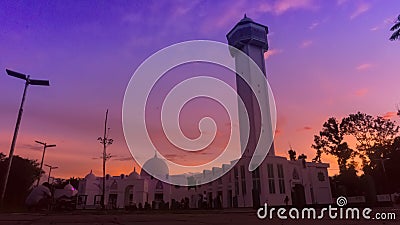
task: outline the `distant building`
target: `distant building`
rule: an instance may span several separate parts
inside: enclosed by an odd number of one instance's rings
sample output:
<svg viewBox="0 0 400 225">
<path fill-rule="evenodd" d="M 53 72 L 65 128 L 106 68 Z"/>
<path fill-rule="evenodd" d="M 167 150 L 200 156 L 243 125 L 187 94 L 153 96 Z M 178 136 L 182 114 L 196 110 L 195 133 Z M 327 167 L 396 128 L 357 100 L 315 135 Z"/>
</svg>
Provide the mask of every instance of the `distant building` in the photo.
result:
<svg viewBox="0 0 400 225">
<path fill-rule="evenodd" d="M 251 172 L 248 170 L 254 151 L 260 131 L 261 117 L 253 110 L 257 108 L 254 97 L 248 87 L 241 79 L 237 79 L 237 88 L 239 96 L 243 99 L 249 115 L 250 135 L 241 159 L 218 167 L 214 167 L 210 170 L 205 170 L 188 178 L 183 175 L 170 175 L 167 164 L 156 155 L 145 163 L 139 175 L 135 170 L 127 176 L 106 176 L 105 204 L 110 208 L 139 207 L 147 207 L 158 208 L 167 207 L 172 208 L 178 205 L 191 208 L 208 208 L 257 207 L 266 202 L 271 205 L 284 205 L 287 197 L 289 205 L 301 206 L 307 204 L 327 204 L 332 202 L 331 190 L 327 172 L 328 164 L 324 163 L 305 162 L 304 160 L 296 160 L 290 161 L 283 157 L 275 156 L 274 145 L 272 144 L 266 157 L 258 168 Z M 227 35 L 229 45 L 233 46 L 245 53 L 255 62 L 265 75 L 265 69 L 264 54 L 268 49 L 267 37 L 268 27 L 257 23 L 245 16 Z M 101 206 L 101 196 L 102 178 L 90 173 L 79 184 L 79 208 L 87 208 Z M 235 59 L 237 73 L 249 78 L 252 73 L 248 58 L 239 55 L 231 49 L 231 54 Z M 170 185 L 154 178 L 145 172 L 146 168 L 150 168 L 157 176 L 172 180 L 182 179 L 180 183 L 185 182 L 189 187 Z M 258 78 L 251 77 L 250 81 L 252 86 L 257 87 L 256 91 L 268 99 L 268 90 Z M 202 185 L 197 185 L 220 175 L 225 174 L 216 180 Z M 242 127 L 241 121 L 243 117 L 239 109 L 239 123 Z"/>
</svg>

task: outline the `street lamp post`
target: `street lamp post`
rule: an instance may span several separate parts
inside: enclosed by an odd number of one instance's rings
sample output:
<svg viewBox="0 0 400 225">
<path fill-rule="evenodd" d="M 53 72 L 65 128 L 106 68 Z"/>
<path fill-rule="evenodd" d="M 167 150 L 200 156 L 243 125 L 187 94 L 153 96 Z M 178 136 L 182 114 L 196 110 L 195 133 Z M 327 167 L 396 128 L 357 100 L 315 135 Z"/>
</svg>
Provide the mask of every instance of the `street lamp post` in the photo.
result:
<svg viewBox="0 0 400 225">
<path fill-rule="evenodd" d="M 7 163 L 5 177 L 4 176 L 4 181 L 2 185 L 0 201 L 0 206 L 3 206 L 8 180 L 12 162 L 14 151 L 18 133 L 21 120 L 23 111 L 23 107 L 25 100 L 27 88 L 29 85 L 44 86 L 49 86 L 49 81 L 47 80 L 38 80 L 30 79 L 30 77 L 31 76 L 20 73 L 6 69 L 7 75 L 12 76 L 20 79 L 25 80 L 25 85 L 23 93 L 22 99 L 19 110 L 15 128 L 8 158 L 9 158 Z"/>
<path fill-rule="evenodd" d="M 57 169 L 59 167 L 55 166 L 52 166 L 45 164 L 46 167 L 49 167 L 48 182 L 49 183 L 50 183 L 50 179 L 51 173 L 53 169 Z"/>
<path fill-rule="evenodd" d="M 56 147 L 56 145 L 55 144 L 49 145 L 46 143 L 38 141 L 35 141 L 35 142 L 44 146 L 43 151 L 40 167 L 40 173 L 41 173 L 43 166 L 45 153 L 47 148 Z M 39 175 L 36 186 L 38 186 L 40 181 L 40 177 L 42 176 Z"/>
</svg>

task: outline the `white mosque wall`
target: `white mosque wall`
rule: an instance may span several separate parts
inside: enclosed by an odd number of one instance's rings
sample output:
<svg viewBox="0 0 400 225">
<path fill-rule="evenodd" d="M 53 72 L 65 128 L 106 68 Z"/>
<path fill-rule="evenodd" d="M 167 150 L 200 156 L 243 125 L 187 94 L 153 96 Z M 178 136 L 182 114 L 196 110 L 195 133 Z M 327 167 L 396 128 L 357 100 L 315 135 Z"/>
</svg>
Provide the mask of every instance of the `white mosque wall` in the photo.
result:
<svg viewBox="0 0 400 225">
<path fill-rule="evenodd" d="M 209 206 L 218 207 L 218 202 L 209 199 L 218 199 L 221 203 L 223 208 L 240 207 L 251 207 L 265 203 L 272 205 L 284 205 L 287 195 L 289 205 L 308 204 L 327 204 L 332 203 L 331 191 L 327 169 L 330 165 L 323 163 L 304 162 L 300 160 L 290 161 L 283 157 L 268 155 L 264 161 L 257 170 L 252 172 L 248 171 L 248 165 L 250 158 L 244 157 L 231 169 L 232 165 L 223 165 L 219 168 L 214 168 L 193 176 L 198 182 L 210 179 L 223 173 L 224 175 L 212 182 L 191 187 L 177 186 L 162 182 L 144 173 L 140 175 L 135 172 L 128 176 L 109 176 L 106 180 L 106 193 L 105 204 L 118 208 L 122 208 L 135 204 L 144 206 L 146 202 L 150 204 L 154 201 L 158 208 L 158 203 L 162 202 L 171 204 L 173 200 L 179 202 L 183 199 L 189 199 L 189 208 L 200 208 L 200 201 L 205 192 L 209 202 Z M 101 195 L 102 178 L 90 174 L 79 184 L 79 195 L 87 195 L 86 208 L 95 207 L 95 195 Z M 171 175 L 170 179 L 174 178 L 184 179 L 178 175 Z M 300 189 L 300 196 L 294 195 L 296 189 Z M 304 202 L 300 201 L 304 196 Z"/>
</svg>

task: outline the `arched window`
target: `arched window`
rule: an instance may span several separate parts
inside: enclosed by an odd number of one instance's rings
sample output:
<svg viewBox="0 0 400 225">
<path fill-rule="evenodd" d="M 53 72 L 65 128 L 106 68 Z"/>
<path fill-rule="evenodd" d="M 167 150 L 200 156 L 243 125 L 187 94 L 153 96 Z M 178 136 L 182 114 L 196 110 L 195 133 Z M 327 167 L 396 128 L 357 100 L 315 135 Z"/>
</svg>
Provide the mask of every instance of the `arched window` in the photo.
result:
<svg viewBox="0 0 400 225">
<path fill-rule="evenodd" d="M 294 177 L 292 178 L 298 180 L 299 179 L 299 175 L 297 169 L 296 171 L 296 167 L 293 171 L 292 177 Z"/>
<path fill-rule="evenodd" d="M 116 180 L 114 180 L 110 187 L 111 190 L 116 190 L 118 187 Z"/>
<path fill-rule="evenodd" d="M 158 181 L 156 185 L 156 189 L 162 190 L 163 188 L 163 183 L 160 181 Z"/>
</svg>

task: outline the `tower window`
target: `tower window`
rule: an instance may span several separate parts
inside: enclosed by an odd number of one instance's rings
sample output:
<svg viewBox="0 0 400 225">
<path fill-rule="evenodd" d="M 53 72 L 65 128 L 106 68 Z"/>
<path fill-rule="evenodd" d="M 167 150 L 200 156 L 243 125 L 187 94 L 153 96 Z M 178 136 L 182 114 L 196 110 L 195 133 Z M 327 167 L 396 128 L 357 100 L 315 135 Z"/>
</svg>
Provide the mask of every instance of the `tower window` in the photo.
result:
<svg viewBox="0 0 400 225">
<path fill-rule="evenodd" d="M 285 188 L 284 173 L 283 166 L 282 164 L 278 164 L 277 166 L 278 172 L 278 178 L 279 190 L 280 194 L 284 194 L 285 192 Z"/>
<path fill-rule="evenodd" d="M 260 191 L 261 189 L 260 177 L 259 168 L 257 168 L 253 171 L 252 171 L 253 187 L 253 189 L 258 190 Z"/>
<path fill-rule="evenodd" d="M 246 189 L 246 185 L 245 172 L 245 168 L 242 164 L 240 167 L 241 173 L 241 180 L 242 190 L 242 194 L 245 195 L 247 191 Z"/>
<path fill-rule="evenodd" d="M 267 164 L 268 180 L 269 188 L 269 192 L 270 194 L 274 194 L 276 193 L 275 188 L 274 172 L 273 168 L 273 164 Z"/>
</svg>

